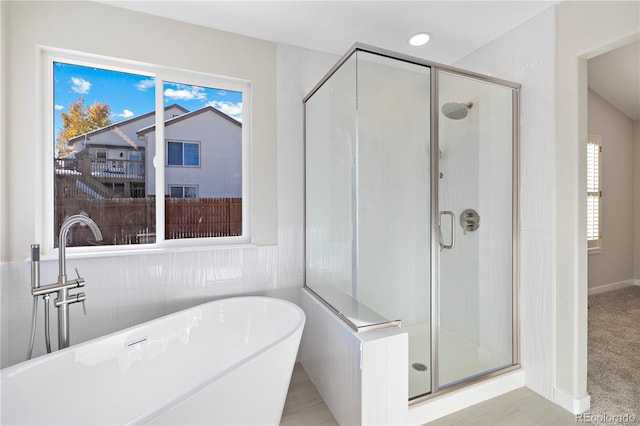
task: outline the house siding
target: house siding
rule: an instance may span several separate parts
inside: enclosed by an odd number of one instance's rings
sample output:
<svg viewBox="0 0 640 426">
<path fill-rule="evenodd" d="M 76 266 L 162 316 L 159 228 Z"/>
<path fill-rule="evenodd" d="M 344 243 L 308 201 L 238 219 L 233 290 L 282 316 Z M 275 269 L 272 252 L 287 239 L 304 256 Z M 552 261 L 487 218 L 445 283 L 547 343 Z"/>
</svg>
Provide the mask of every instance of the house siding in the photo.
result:
<svg viewBox="0 0 640 426">
<path fill-rule="evenodd" d="M 202 198 L 225 198 L 242 197 L 242 143 L 241 126 L 226 119 L 213 111 L 207 111 L 179 122 L 174 123 L 165 127 L 165 142 L 164 147 L 166 151 L 166 141 L 191 142 L 198 142 L 200 146 L 200 167 L 165 166 L 165 194 L 169 192 L 169 187 L 173 185 L 198 185 L 198 196 Z M 147 169 L 146 190 L 149 195 L 156 194 L 156 186 L 154 169 L 152 163 L 155 153 L 155 131 L 151 131 L 146 135 L 147 155 Z"/>
</svg>

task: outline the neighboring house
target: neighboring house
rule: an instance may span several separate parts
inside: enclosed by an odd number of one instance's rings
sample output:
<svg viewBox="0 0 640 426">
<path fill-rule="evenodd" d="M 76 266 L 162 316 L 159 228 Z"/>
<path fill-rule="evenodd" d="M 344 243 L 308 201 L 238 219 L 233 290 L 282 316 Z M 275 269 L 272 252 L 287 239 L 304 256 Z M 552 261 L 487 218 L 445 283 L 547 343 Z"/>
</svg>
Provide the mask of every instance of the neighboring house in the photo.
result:
<svg viewBox="0 0 640 426">
<path fill-rule="evenodd" d="M 146 196 L 145 185 L 145 147 L 144 142 L 139 140 L 136 134 L 138 130 L 155 122 L 155 113 L 151 112 L 127 120 L 121 121 L 70 139 L 67 144 L 73 148 L 72 153 L 58 160 L 58 169 L 74 169 L 82 175 L 78 180 L 77 185 L 80 189 L 91 188 L 91 192 L 83 191 L 94 198 L 96 193 L 108 197 L 112 196 L 137 198 Z M 186 109 L 176 104 L 165 107 L 164 118 L 169 119 L 187 113 Z M 101 184 L 107 189 L 100 188 Z"/>
<path fill-rule="evenodd" d="M 165 121 L 165 195 L 176 198 L 242 198 L 242 124 L 211 106 L 208 106 Z M 155 181 L 152 171 L 151 163 L 155 154 L 155 124 L 138 130 L 137 134 L 147 148 L 147 162 L 148 177 L 146 181 L 146 190 L 148 194 L 156 194 Z"/>
<path fill-rule="evenodd" d="M 241 123 L 210 106 L 191 112 L 175 104 L 165 108 L 165 195 L 175 198 L 240 198 L 242 194 L 242 138 Z M 151 112 L 134 118 L 109 125 L 73 138 L 68 143 L 73 149 L 72 153 L 56 161 L 56 172 L 59 178 L 67 182 L 65 188 L 74 187 L 75 192 L 90 198 L 108 198 L 113 197 L 140 198 L 156 194 L 153 160 L 155 156 L 155 113 Z"/>
</svg>

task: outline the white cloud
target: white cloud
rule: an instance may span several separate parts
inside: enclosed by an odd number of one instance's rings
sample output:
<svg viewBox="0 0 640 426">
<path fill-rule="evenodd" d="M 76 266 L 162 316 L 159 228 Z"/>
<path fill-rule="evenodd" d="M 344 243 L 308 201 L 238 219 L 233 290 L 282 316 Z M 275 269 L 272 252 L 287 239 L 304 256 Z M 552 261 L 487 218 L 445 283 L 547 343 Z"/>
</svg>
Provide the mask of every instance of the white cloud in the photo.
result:
<svg viewBox="0 0 640 426">
<path fill-rule="evenodd" d="M 115 114 L 119 117 L 126 119 L 130 118 L 135 115 L 133 112 L 125 108 L 121 114 Z"/>
<path fill-rule="evenodd" d="M 54 107 L 55 110 L 59 111 L 64 109 L 64 106 L 63 105 L 55 104 Z"/>
<path fill-rule="evenodd" d="M 142 80 L 135 85 L 135 88 L 140 91 L 145 91 L 151 88 L 155 87 L 155 80 L 153 79 L 144 79 L 146 80 Z"/>
<path fill-rule="evenodd" d="M 92 84 L 88 81 L 78 77 L 71 77 L 72 86 L 72 90 L 77 93 L 81 94 L 85 94 L 88 93 L 90 88 Z"/>
<path fill-rule="evenodd" d="M 173 100 L 202 100 L 206 99 L 206 94 L 201 87 L 195 86 L 189 86 L 181 85 L 177 87 L 176 85 L 177 89 L 169 88 L 165 89 L 164 96 Z"/>
<path fill-rule="evenodd" d="M 242 102 L 235 103 L 229 102 L 219 101 L 218 100 L 207 103 L 207 106 L 211 106 L 241 122 L 242 122 Z"/>
</svg>

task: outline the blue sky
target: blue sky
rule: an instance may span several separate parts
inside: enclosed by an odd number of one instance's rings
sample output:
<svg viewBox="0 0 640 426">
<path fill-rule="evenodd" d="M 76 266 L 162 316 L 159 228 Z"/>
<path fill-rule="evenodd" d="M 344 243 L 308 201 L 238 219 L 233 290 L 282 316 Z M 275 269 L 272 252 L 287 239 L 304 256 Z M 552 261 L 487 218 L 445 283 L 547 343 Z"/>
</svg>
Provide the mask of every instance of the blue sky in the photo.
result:
<svg viewBox="0 0 640 426">
<path fill-rule="evenodd" d="M 146 76 L 55 62 L 54 67 L 54 140 L 62 127 L 61 112 L 67 112 L 71 103 L 83 96 L 86 107 L 96 102 L 106 102 L 111 108 L 111 122 L 119 122 L 154 110 L 154 80 Z M 238 92 L 226 91 L 215 88 L 207 88 L 168 82 L 164 83 L 164 106 L 176 103 L 191 111 L 210 105 L 242 122 L 242 94 Z"/>
</svg>

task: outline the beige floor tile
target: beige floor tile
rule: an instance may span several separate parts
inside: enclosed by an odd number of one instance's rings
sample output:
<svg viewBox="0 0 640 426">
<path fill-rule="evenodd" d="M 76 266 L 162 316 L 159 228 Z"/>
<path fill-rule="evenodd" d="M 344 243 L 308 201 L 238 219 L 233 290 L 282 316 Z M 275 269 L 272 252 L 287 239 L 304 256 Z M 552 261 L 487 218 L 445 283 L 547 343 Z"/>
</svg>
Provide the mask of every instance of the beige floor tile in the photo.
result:
<svg viewBox="0 0 640 426">
<path fill-rule="evenodd" d="M 328 425 L 337 425 L 337 422 L 317 391 L 315 387 L 300 364 L 296 363 L 293 373 L 281 421 L 281 426 L 305 426 Z"/>
</svg>

